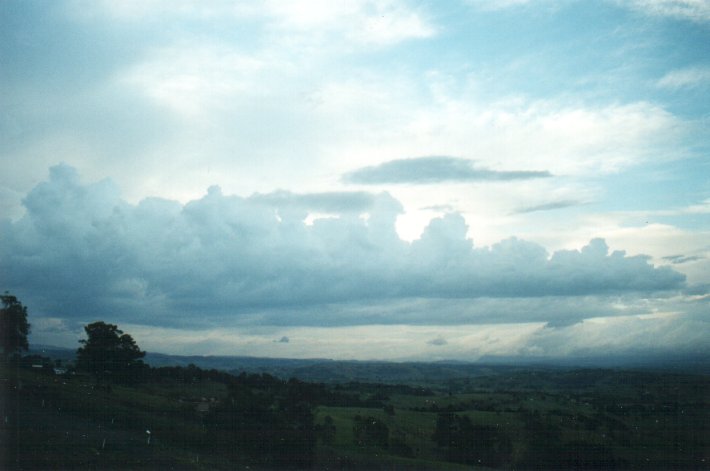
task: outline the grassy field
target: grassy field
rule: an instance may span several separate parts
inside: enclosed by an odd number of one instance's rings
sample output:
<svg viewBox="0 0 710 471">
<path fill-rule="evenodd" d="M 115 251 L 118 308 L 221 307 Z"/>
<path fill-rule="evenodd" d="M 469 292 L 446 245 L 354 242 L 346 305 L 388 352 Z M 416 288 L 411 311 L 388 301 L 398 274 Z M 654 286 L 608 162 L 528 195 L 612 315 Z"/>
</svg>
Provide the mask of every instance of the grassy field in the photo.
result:
<svg viewBox="0 0 710 471">
<path fill-rule="evenodd" d="M 262 402 L 265 411 L 276 414 L 293 397 L 309 405 L 312 415 L 301 423 L 312 424 L 314 440 L 311 468 L 322 469 L 545 469 L 559 465 L 558 469 L 710 469 L 710 417 L 707 400 L 710 382 L 707 376 L 608 370 L 545 370 L 500 374 L 428 384 L 426 388 L 358 383 L 331 385 L 293 384 L 273 378 L 246 378 L 238 395 L 234 387 L 212 377 L 185 381 L 163 375 L 137 385 L 99 384 L 90 376 L 59 376 L 30 369 L 0 367 L 0 434 L 3 469 L 269 469 L 268 462 L 229 450 L 231 440 L 238 451 L 245 435 L 227 435 L 228 449 L 214 447 L 212 443 L 218 435 L 210 426 L 236 399 Z M 308 391 L 297 396 L 283 396 L 277 391 L 280 387 Z"/>
<path fill-rule="evenodd" d="M 440 414 L 447 413 L 468 417 L 473 425 L 485 427 L 510 440 L 510 453 L 498 467 L 519 469 L 536 468 L 536 460 L 542 464 L 539 469 L 554 464 L 556 458 L 564 457 L 569 465 L 578 469 L 710 469 L 710 417 L 707 400 L 710 383 L 707 377 L 643 372 L 603 370 L 543 371 L 504 376 L 493 375 L 462 382 L 453 389 L 451 384 L 443 384 L 431 395 L 391 394 L 383 401 L 383 407 L 369 408 L 318 406 L 316 419 L 320 424 L 330 415 L 337 430 L 332 447 L 351 454 L 366 451 L 354 445 L 353 421 L 357 415 L 371 417 L 385 424 L 390 432 L 390 445 L 376 450 L 381 460 L 404 455 L 433 467 L 446 459 L 446 452 L 432 440 Z"/>
<path fill-rule="evenodd" d="M 91 378 L 83 376 L 70 376 L 60 377 L 21 369 L 15 370 L 1 369 L 0 374 L 3 385 L 0 408 L 3 416 L 2 438 L 5 469 L 103 469 L 107 468 L 148 469 L 209 469 L 213 467 L 229 467 L 228 461 L 207 455 L 200 456 L 206 437 L 194 404 L 188 398 L 220 392 L 223 398 L 227 393 L 223 385 L 209 383 L 189 385 L 163 383 L 132 387 L 116 385 L 99 385 Z M 149 429 L 151 440 L 148 444 Z"/>
</svg>

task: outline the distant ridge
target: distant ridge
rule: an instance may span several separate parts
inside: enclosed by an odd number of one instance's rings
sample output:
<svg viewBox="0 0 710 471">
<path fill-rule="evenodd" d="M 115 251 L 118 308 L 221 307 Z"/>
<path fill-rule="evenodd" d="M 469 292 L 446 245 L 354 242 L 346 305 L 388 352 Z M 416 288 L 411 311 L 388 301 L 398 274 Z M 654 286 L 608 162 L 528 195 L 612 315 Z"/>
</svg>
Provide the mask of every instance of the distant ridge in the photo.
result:
<svg viewBox="0 0 710 471">
<path fill-rule="evenodd" d="M 175 366 L 186 367 L 191 364 L 203 369 L 213 369 L 227 371 L 233 374 L 248 373 L 265 373 L 285 379 L 293 377 L 306 381 L 334 383 L 352 381 L 390 383 L 420 383 L 430 381 L 445 381 L 458 378 L 492 375 L 523 369 L 547 369 L 606 368 L 655 370 L 682 373 L 710 374 L 710 354 L 671 354 L 555 358 L 510 356 L 485 356 L 476 361 L 440 360 L 432 362 L 412 361 L 407 362 L 312 359 L 299 359 L 217 355 L 176 355 L 148 352 L 145 358 L 146 363 L 154 367 Z M 34 345 L 30 350 L 30 354 L 37 354 L 67 361 L 74 361 L 76 350 L 46 345 Z"/>
</svg>

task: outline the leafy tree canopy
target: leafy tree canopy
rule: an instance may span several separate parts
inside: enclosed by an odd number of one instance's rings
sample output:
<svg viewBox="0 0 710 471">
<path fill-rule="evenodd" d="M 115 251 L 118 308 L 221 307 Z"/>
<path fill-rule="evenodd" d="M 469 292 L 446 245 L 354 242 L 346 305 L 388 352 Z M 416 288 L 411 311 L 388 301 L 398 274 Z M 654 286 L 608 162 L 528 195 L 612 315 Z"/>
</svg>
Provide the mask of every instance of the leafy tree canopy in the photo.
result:
<svg viewBox="0 0 710 471">
<path fill-rule="evenodd" d="M 28 350 L 28 343 L 27 336 L 30 330 L 30 325 L 27 320 L 27 309 L 16 297 L 6 292 L 0 298 L 2 305 L 0 312 L 0 348 L 2 348 L 4 358 L 8 358 L 12 354 L 18 353 L 23 350 Z"/>
<path fill-rule="evenodd" d="M 81 369 L 90 372 L 100 378 L 112 378 L 124 381 L 131 381 L 136 379 L 142 372 L 145 366 L 141 359 L 145 356 L 145 352 L 140 350 L 133 338 L 128 334 L 126 334 L 115 325 L 98 321 L 84 327 L 88 339 L 78 341 L 84 345 L 77 350 L 77 366 Z"/>
</svg>

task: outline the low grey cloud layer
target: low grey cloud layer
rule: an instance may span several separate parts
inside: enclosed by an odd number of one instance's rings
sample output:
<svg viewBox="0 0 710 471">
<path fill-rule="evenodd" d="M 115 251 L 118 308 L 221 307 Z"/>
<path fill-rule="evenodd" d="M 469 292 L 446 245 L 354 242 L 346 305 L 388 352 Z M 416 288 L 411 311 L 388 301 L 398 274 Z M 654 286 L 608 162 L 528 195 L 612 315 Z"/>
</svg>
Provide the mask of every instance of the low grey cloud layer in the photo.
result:
<svg viewBox="0 0 710 471">
<path fill-rule="evenodd" d="M 232 320 L 246 325 L 264 323 L 283 325 L 385 323 L 476 322 L 476 316 L 462 319 L 466 304 L 484 304 L 496 299 L 544 298 L 546 307 L 552 305 L 549 298 L 622 296 L 682 289 L 685 276 L 667 267 L 654 267 L 646 257 L 610 252 L 604 240 L 595 239 L 580 250 L 549 252 L 540 245 L 511 237 L 489 247 L 474 247 L 467 235 L 466 221 L 456 213 L 432 220 L 419 239 L 411 243 L 400 240 L 394 225 L 402 207 L 388 194 L 348 193 L 301 195 L 284 192 L 249 197 L 229 196 L 212 186 L 203 198 L 185 203 L 150 197 L 135 205 L 125 202 L 109 180 L 83 185 L 75 169 L 62 165 L 51 168 L 49 180 L 36 186 L 24 199 L 26 214 L 15 222 L 3 220 L 0 234 L 0 284 L 28 300 L 31 306 L 57 317 L 79 321 L 104 316 L 159 325 Z M 570 313 L 567 321 L 556 312 L 530 309 L 535 320 L 563 324 L 580 320 L 584 310 Z M 405 301 L 454 303 L 432 315 L 430 308 L 398 306 Z M 326 209 L 338 215 L 306 223 L 306 215 Z M 525 310 L 499 320 L 521 322 L 527 320 Z M 485 321 L 497 321 L 489 313 Z"/>
<path fill-rule="evenodd" d="M 484 168 L 477 168 L 472 161 L 466 159 L 443 156 L 432 156 L 388 161 L 379 165 L 361 168 L 348 173 L 343 176 L 343 180 L 347 183 L 370 184 L 378 184 L 391 183 L 428 184 L 446 182 L 504 181 L 552 177 L 548 171 L 497 171 Z"/>
</svg>

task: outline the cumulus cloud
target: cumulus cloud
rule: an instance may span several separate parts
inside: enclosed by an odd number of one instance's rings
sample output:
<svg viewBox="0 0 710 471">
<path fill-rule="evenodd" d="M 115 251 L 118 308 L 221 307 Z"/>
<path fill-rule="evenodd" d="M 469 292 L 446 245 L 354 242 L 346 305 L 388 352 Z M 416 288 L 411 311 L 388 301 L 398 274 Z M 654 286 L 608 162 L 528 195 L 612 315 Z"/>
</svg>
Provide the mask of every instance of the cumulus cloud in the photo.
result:
<svg viewBox="0 0 710 471">
<path fill-rule="evenodd" d="M 465 159 L 442 156 L 432 156 L 388 161 L 379 165 L 361 168 L 348 173 L 343 176 L 343 180 L 348 183 L 371 184 L 396 183 L 427 184 L 445 182 L 502 181 L 550 177 L 550 173 L 546 171 L 498 171 L 475 167 L 472 161 Z"/>
<path fill-rule="evenodd" d="M 464 218 L 455 213 L 431 220 L 419 239 L 409 243 L 400 239 L 394 227 L 401 206 L 388 194 L 362 195 L 336 194 L 296 195 L 285 193 L 247 197 L 225 195 L 214 186 L 201 198 L 184 204 L 152 197 L 133 205 L 124 201 L 111 181 L 83 185 L 75 169 L 64 165 L 51 168 L 49 180 L 38 185 L 24 199 L 26 213 L 18 222 L 3 221 L 0 242 L 1 284 L 56 317 L 84 320 L 106 315 L 158 324 L 217 322 L 226 318 L 234 322 L 302 325 L 317 322 L 345 325 L 361 322 L 361 308 L 408 300 L 455 300 L 606 296 L 617 296 L 681 289 L 685 276 L 668 267 L 653 267 L 647 257 L 610 252 L 604 240 L 595 239 L 580 250 L 549 252 L 538 244 L 510 237 L 489 247 L 473 247 Z M 434 314 L 427 309 L 413 312 L 412 322 L 427 322 L 426 315 L 446 324 L 463 315 L 455 309 Z M 322 211 L 325 203 L 329 210 L 342 209 L 330 217 L 306 221 L 308 213 Z M 391 322 L 386 313 L 369 315 L 374 324 Z M 398 321 L 407 320 L 407 311 L 396 314 Z M 548 322 L 542 309 L 534 315 Z M 515 321 L 525 319 L 525 312 L 516 314 Z M 362 209 L 368 209 L 368 218 L 359 217 Z M 570 314 L 569 319 L 580 320 L 579 314 Z"/>
</svg>

